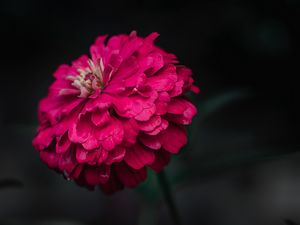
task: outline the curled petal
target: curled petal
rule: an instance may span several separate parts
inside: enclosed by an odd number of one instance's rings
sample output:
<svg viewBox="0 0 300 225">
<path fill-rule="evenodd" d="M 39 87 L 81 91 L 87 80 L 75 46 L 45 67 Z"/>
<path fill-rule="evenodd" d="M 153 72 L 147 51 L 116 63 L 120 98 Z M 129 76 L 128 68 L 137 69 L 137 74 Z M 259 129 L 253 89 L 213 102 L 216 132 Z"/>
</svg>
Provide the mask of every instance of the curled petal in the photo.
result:
<svg viewBox="0 0 300 225">
<path fill-rule="evenodd" d="M 160 133 L 162 131 L 166 129 L 167 129 L 167 128 L 169 124 L 167 120 L 163 119 L 162 118 L 161 124 L 158 126 L 153 130 L 149 132 L 146 132 L 147 134 L 152 135 L 156 135 Z"/>
<path fill-rule="evenodd" d="M 91 122 L 90 117 L 89 115 L 80 115 L 78 120 L 76 124 L 75 122 L 69 132 L 69 137 L 72 142 L 79 143 L 83 143 L 88 140 L 91 135 L 92 129 L 93 131 L 93 126 Z"/>
<path fill-rule="evenodd" d="M 168 106 L 168 110 L 167 119 L 173 122 L 186 125 L 191 123 L 192 122 L 192 118 L 196 115 L 197 111 L 196 107 L 190 102 L 183 98 L 175 98 L 174 100 L 173 98 Z"/>
<path fill-rule="evenodd" d="M 144 56 L 150 53 L 153 50 L 154 44 L 153 45 L 154 40 L 160 35 L 156 32 L 154 32 L 152 33 L 146 37 L 143 41 L 143 45 L 139 50 L 139 54 L 142 56 Z"/>
<path fill-rule="evenodd" d="M 154 116 L 155 110 L 156 112 L 156 108 L 155 104 L 153 104 L 149 107 L 144 107 L 142 111 L 135 116 L 134 118 L 139 121 L 147 121 L 153 114 Z"/>
<path fill-rule="evenodd" d="M 197 94 L 201 91 L 200 90 L 197 86 L 193 85 L 194 79 L 193 81 L 192 74 L 192 70 L 183 66 L 177 66 L 177 70 L 178 78 L 181 82 L 182 80 L 183 85 L 182 85 L 184 93 L 185 92 L 191 90 L 193 92 Z"/>
<path fill-rule="evenodd" d="M 159 134 L 159 137 L 162 147 L 166 150 L 171 153 L 178 153 L 181 148 L 187 143 L 187 139 L 185 129 L 181 127 L 173 125 L 170 124 L 167 129 Z"/>
<path fill-rule="evenodd" d="M 152 149 L 157 150 L 161 148 L 161 143 L 159 139 L 155 136 L 148 135 L 144 134 L 139 137 L 139 140 L 146 146 Z"/>
<path fill-rule="evenodd" d="M 145 57 L 139 60 L 141 61 L 139 61 L 140 67 L 141 67 L 143 72 L 149 76 L 153 75 L 156 72 L 164 66 L 164 61 L 163 57 L 160 53 L 154 52 L 156 53 L 151 53 Z"/>
<path fill-rule="evenodd" d="M 148 121 L 142 122 L 138 122 L 139 129 L 143 131 L 150 132 L 148 131 L 152 131 L 159 126 L 162 122 L 161 117 L 159 116 L 155 116 L 151 117 Z"/>
<path fill-rule="evenodd" d="M 125 155 L 126 151 L 127 150 L 123 147 L 118 146 L 108 153 L 108 156 L 106 160 L 105 161 L 106 164 L 109 165 L 110 165 L 117 162 L 121 162 L 123 159 Z"/>
<path fill-rule="evenodd" d="M 173 89 L 176 82 L 177 81 L 176 68 L 174 65 L 169 65 L 163 69 L 155 76 L 152 76 L 147 79 L 147 84 L 149 85 L 155 90 L 159 92 L 166 91 L 170 91 Z"/>
</svg>

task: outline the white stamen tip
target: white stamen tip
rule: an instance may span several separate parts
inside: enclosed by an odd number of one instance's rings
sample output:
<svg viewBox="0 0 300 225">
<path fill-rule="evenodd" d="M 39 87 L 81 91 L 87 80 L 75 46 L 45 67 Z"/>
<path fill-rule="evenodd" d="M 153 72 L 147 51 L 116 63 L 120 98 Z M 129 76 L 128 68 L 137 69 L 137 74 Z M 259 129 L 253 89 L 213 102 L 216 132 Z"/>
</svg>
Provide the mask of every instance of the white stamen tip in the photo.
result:
<svg viewBox="0 0 300 225">
<path fill-rule="evenodd" d="M 70 75 L 66 76 L 66 80 L 72 81 L 71 85 L 76 88 L 77 88 L 80 93 L 81 94 L 77 97 L 81 97 L 86 98 L 96 90 L 103 88 L 103 80 L 104 64 L 102 58 L 100 58 L 100 60 L 96 63 L 95 64 L 93 60 L 89 59 L 88 58 L 87 64 L 88 62 L 88 67 L 84 68 L 85 69 L 81 68 L 77 69 L 78 75 Z M 66 93 L 66 91 L 65 90 L 60 93 L 62 95 Z M 111 75 L 112 74 L 109 74 L 109 79 Z"/>
</svg>

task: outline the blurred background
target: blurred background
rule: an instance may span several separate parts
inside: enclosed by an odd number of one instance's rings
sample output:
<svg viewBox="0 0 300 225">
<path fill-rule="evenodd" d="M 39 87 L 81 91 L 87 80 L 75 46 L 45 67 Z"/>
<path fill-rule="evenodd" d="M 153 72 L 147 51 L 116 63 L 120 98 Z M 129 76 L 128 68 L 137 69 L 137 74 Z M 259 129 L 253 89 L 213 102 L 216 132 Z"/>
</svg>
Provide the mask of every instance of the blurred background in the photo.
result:
<svg viewBox="0 0 300 225">
<path fill-rule="evenodd" d="M 149 173 L 149 179 L 135 190 L 126 190 L 109 197 L 98 191 L 91 192 L 65 179 L 46 167 L 39 159 L 31 144 L 37 124 L 37 102 L 46 95 L 48 86 L 53 82 L 52 74 L 59 64 L 70 62 L 87 51 L 98 35 L 107 34 L 129 33 L 136 29 L 139 35 L 145 36 L 155 30 L 161 34 L 156 43 L 179 57 L 181 63 L 193 69 L 196 82 L 202 92 L 198 96 L 190 95 L 200 111 L 189 131 L 189 144 L 172 161 L 166 170 L 184 225 L 210 225 L 300 225 L 300 172 L 299 131 L 296 104 L 299 93 L 297 78 L 299 74 L 299 22 L 300 0 L 262 0 L 258 1 L 220 0 L 183 0 L 130 0 L 126 1 L 106 0 L 69 1 L 47 0 L 0 0 L 1 45 L 0 64 L 1 71 L 0 108 L 0 224 L 83 225 L 152 225 L 173 224 L 153 173 Z"/>
</svg>

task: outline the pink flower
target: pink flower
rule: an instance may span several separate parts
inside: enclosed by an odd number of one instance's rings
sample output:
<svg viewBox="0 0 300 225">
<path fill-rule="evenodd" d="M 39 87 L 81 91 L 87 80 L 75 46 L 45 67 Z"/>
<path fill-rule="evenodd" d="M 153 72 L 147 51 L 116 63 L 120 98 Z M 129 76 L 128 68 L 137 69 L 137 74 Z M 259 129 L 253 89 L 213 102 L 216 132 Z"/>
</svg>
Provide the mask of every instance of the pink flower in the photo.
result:
<svg viewBox="0 0 300 225">
<path fill-rule="evenodd" d="M 40 101 L 38 114 L 40 126 L 33 142 L 34 147 L 39 151 L 41 159 L 51 168 L 63 174 L 68 178 L 74 180 L 79 184 L 93 189 L 97 184 L 107 193 L 111 193 L 125 187 L 133 188 L 147 178 L 147 166 L 158 173 L 169 162 L 171 154 L 176 154 L 187 142 L 187 137 L 184 126 L 190 124 L 197 111 L 195 106 L 183 95 L 190 90 L 198 94 L 199 89 L 193 85 L 192 71 L 184 66 L 179 66 L 175 55 L 166 52 L 153 44 L 158 34 L 154 32 L 145 38 L 138 37 L 135 31 L 128 35 L 124 34 L 113 36 L 106 41 L 106 36 L 99 36 L 90 49 L 90 58 L 86 55 L 81 56 L 70 65 L 61 65 L 54 74 L 55 82 L 50 86 L 48 96 Z"/>
</svg>

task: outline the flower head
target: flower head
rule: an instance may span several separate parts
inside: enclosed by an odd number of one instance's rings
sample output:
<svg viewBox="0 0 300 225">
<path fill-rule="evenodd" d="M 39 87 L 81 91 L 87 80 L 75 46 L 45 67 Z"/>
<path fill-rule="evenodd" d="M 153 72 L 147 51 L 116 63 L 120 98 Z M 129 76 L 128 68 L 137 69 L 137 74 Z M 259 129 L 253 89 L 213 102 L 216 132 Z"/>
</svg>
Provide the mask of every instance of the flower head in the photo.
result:
<svg viewBox="0 0 300 225">
<path fill-rule="evenodd" d="M 41 159 L 50 167 L 63 174 L 69 179 L 75 180 L 78 184 L 91 188 L 99 185 L 106 193 L 111 193 L 124 187 L 134 187 L 147 178 L 146 167 L 158 172 L 169 162 L 171 154 L 177 153 L 187 143 L 187 138 L 184 125 L 190 124 L 197 111 L 195 107 L 184 95 L 188 90 L 198 93 L 199 89 L 193 85 L 192 71 L 184 66 L 179 66 L 175 55 L 166 52 L 153 44 L 158 34 L 154 32 L 145 38 L 138 37 L 134 31 L 129 35 L 119 35 L 113 36 L 106 41 L 107 36 L 99 36 L 90 49 L 90 57 L 84 55 L 73 61 L 71 65 L 61 65 L 54 74 L 55 82 L 50 86 L 48 96 L 41 100 L 38 113 L 40 126 L 33 141 L 34 147 L 39 151 Z"/>
</svg>

